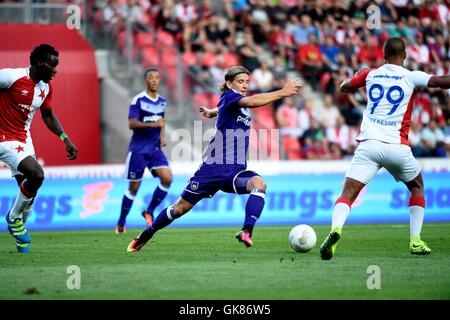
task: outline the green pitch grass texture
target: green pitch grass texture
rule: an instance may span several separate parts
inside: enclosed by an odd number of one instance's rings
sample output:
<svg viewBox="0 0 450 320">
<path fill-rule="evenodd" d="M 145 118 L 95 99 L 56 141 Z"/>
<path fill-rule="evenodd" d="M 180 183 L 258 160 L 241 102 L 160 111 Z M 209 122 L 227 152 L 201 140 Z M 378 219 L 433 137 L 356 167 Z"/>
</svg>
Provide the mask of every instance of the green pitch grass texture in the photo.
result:
<svg viewBox="0 0 450 320">
<path fill-rule="evenodd" d="M 100 230 L 33 232 L 32 252 L 28 254 L 17 254 L 12 237 L 6 232 L 0 232 L 0 299 L 155 299 L 159 300 L 208 299 L 303 299 L 450 299 L 450 223 L 425 223 L 422 235 L 433 251 L 430 256 L 414 256 L 409 253 L 409 224 L 346 225 L 342 239 L 332 260 L 321 261 L 318 248 L 329 230 L 329 226 L 313 225 L 318 237 L 316 247 L 308 253 L 296 253 L 290 247 L 287 240 L 289 231 L 294 226 L 257 226 L 253 235 L 254 247 L 247 248 L 233 238 L 239 227 L 194 228 L 169 228 L 160 232 L 138 253 L 126 253 L 126 246 L 141 230 L 131 228 L 126 235 L 116 235 L 113 230 Z M 80 267 L 80 289 L 69 289 L 67 284 L 74 283 L 72 270 L 67 268 L 73 265 Z M 377 285 L 373 278 L 375 269 L 369 266 L 378 266 L 380 273 L 379 289 L 368 289 L 368 284 Z"/>
</svg>

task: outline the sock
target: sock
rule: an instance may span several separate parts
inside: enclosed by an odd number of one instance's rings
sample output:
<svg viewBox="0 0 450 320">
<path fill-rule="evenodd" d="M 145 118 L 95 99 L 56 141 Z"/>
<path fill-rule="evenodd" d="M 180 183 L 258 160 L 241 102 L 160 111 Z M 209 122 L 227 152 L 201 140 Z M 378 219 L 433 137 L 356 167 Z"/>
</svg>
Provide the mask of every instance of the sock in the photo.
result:
<svg viewBox="0 0 450 320">
<path fill-rule="evenodd" d="M 411 196 L 409 202 L 410 224 L 410 233 L 411 241 L 420 241 L 420 235 L 424 218 L 425 202 L 425 198 L 418 196 Z"/>
<path fill-rule="evenodd" d="M 29 206 L 36 194 L 31 192 L 27 191 L 24 186 L 24 182 L 27 180 L 24 180 L 20 185 L 18 193 L 14 204 L 9 214 L 9 218 L 11 222 L 18 218 L 22 218 L 23 216 L 23 211 Z"/>
<path fill-rule="evenodd" d="M 132 206 L 133 202 L 135 198 L 135 194 L 134 196 L 129 190 L 127 190 L 123 197 L 122 201 L 120 217 L 117 224 L 120 225 L 124 226 L 126 222 L 126 218 Z"/>
<path fill-rule="evenodd" d="M 265 203 L 265 190 L 258 189 L 254 188 L 251 192 L 246 204 L 245 213 L 245 218 L 244 225 L 242 230 L 248 230 L 251 236 L 255 224 L 257 220 L 260 216 L 263 210 Z"/>
<path fill-rule="evenodd" d="M 26 222 L 32 210 L 35 197 L 32 198 L 32 199 L 22 212 L 22 218 L 24 223 Z"/>
<path fill-rule="evenodd" d="M 148 229 L 147 227 L 147 232 L 152 236 L 157 231 L 164 228 L 172 223 L 175 219 L 173 215 L 173 206 L 169 206 L 169 207 L 161 211 L 155 219 L 152 224 Z"/>
<path fill-rule="evenodd" d="M 343 197 L 340 197 L 336 200 L 334 209 L 332 215 L 332 223 L 331 230 L 333 230 L 337 227 L 338 227 L 342 228 L 345 223 L 346 219 L 350 212 L 351 208 L 351 201 Z"/>
<path fill-rule="evenodd" d="M 163 200 L 166 196 L 168 192 L 168 188 L 160 184 L 161 185 L 158 185 L 153 194 L 152 199 L 147 209 L 147 213 L 148 212 L 151 214 L 153 219 L 153 213 L 155 209 Z"/>
</svg>

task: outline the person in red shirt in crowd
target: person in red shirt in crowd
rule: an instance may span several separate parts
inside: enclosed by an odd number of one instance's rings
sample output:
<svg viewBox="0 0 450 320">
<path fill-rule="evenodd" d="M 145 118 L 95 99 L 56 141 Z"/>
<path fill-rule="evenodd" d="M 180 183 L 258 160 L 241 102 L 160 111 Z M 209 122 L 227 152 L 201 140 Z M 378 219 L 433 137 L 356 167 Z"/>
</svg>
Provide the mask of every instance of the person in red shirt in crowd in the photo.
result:
<svg viewBox="0 0 450 320">
<path fill-rule="evenodd" d="M 358 54 L 358 62 L 370 67 L 379 66 L 383 63 L 384 59 L 384 55 L 382 49 L 380 49 L 377 42 L 378 42 L 375 36 L 371 36 L 367 39 L 367 43 L 361 46 L 360 50 Z"/>
<path fill-rule="evenodd" d="M 323 69 L 323 60 L 321 52 L 316 36 L 311 32 L 308 37 L 308 44 L 302 45 L 298 53 L 299 62 L 298 67 L 302 72 L 305 78 L 307 78 L 314 90 L 318 88 L 317 87 L 319 82 L 319 77 Z"/>
</svg>

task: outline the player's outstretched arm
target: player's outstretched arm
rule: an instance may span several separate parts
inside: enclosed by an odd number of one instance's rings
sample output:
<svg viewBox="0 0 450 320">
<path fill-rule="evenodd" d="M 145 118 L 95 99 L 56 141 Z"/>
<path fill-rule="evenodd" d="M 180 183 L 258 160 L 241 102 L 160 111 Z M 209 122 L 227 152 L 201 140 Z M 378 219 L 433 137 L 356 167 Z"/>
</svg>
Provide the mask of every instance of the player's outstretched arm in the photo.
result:
<svg viewBox="0 0 450 320">
<path fill-rule="evenodd" d="M 76 146 L 72 143 L 69 137 L 65 134 L 59 121 L 51 109 L 47 109 L 41 108 L 41 112 L 42 118 L 44 122 L 51 132 L 52 132 L 58 136 L 64 141 L 67 153 L 68 160 L 73 160 L 77 158 L 78 154 L 78 150 Z"/>
<path fill-rule="evenodd" d="M 450 76 L 448 75 L 444 76 L 431 76 L 431 78 L 429 79 L 427 87 L 430 88 L 436 88 L 449 89 L 450 87 Z"/>
<path fill-rule="evenodd" d="M 205 106 L 200 106 L 198 109 L 199 112 L 204 116 L 208 118 L 212 118 L 216 116 L 217 116 L 218 110 L 217 108 L 210 109 Z"/>
<path fill-rule="evenodd" d="M 243 107 L 254 108 L 263 106 L 271 103 L 277 100 L 293 95 L 298 94 L 302 86 L 300 78 L 296 78 L 287 82 L 283 88 L 279 90 L 271 92 L 257 94 L 249 97 L 245 97 L 241 99 L 237 102 L 238 106 Z"/>
</svg>

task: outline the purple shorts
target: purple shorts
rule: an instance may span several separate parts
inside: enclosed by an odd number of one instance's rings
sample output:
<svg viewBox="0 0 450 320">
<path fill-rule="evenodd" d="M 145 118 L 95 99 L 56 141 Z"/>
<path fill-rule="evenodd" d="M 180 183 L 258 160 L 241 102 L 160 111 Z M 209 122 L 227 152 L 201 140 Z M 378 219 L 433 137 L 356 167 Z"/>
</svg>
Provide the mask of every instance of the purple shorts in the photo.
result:
<svg viewBox="0 0 450 320">
<path fill-rule="evenodd" d="M 239 168 L 231 168 L 225 171 L 223 170 L 217 170 L 212 167 L 209 169 L 200 168 L 189 180 L 181 196 L 181 198 L 194 205 L 203 198 L 212 198 L 216 192 L 220 190 L 227 193 L 244 194 L 249 194 L 246 187 L 249 179 L 255 176 L 260 176 L 256 172 Z"/>
<path fill-rule="evenodd" d="M 141 180 L 144 174 L 145 168 L 148 168 L 154 177 L 155 175 L 154 170 L 160 168 L 165 167 L 169 167 L 168 161 L 162 150 L 156 150 L 152 154 L 129 152 L 127 158 L 125 165 L 125 171 L 124 175 L 126 179 L 131 180 Z"/>
</svg>

